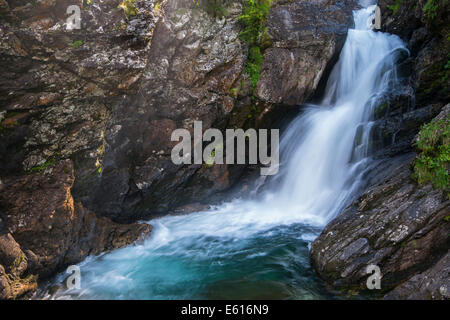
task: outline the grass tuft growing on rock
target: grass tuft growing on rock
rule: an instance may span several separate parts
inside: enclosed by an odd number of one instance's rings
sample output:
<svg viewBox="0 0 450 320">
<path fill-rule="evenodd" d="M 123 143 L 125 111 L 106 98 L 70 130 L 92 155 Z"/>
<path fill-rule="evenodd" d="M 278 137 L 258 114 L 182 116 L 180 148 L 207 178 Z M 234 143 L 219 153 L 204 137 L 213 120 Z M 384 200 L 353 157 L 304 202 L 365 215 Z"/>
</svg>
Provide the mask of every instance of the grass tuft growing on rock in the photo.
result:
<svg viewBox="0 0 450 320">
<path fill-rule="evenodd" d="M 255 46 L 249 49 L 248 59 L 245 67 L 245 71 L 250 75 L 250 80 L 252 91 L 254 91 L 259 80 L 260 76 L 260 71 L 263 58 L 262 55 L 261 50 L 259 47 Z"/>
<path fill-rule="evenodd" d="M 450 119 L 446 118 L 423 125 L 419 133 L 419 138 L 417 143 L 417 147 L 421 152 L 415 160 L 413 178 L 420 184 L 431 182 L 435 188 L 439 188 L 449 193 L 449 175 L 448 171 L 450 163 Z"/>
<path fill-rule="evenodd" d="M 429 20 L 435 19 L 438 13 L 439 4 L 439 0 L 427 0 L 423 9 L 425 17 Z"/>
</svg>

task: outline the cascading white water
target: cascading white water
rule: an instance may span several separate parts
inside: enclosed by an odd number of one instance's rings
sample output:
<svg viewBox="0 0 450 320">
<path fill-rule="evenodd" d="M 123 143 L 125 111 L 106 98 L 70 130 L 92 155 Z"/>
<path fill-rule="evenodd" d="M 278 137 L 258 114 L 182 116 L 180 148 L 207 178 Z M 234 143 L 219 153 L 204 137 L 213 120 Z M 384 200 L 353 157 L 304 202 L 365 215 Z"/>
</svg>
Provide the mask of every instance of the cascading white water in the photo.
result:
<svg viewBox="0 0 450 320">
<path fill-rule="evenodd" d="M 401 40 L 396 36 L 371 31 L 369 23 L 376 7 L 370 6 L 354 13 L 355 29 L 350 29 L 339 60 L 330 76 L 322 103 L 318 106 L 311 106 L 309 110 L 292 123 L 282 141 L 282 153 L 288 160 L 285 180 L 277 196 L 281 203 L 286 204 L 290 213 L 301 212 L 309 212 L 327 222 L 331 218 L 345 205 L 357 186 L 365 167 L 371 127 L 370 119 L 378 96 L 388 91 L 398 82 L 395 68 L 396 56 L 399 50 L 406 50 Z"/>
<path fill-rule="evenodd" d="M 268 191 L 251 200 L 237 199 L 206 211 L 180 216 L 163 217 L 149 222 L 155 227 L 151 237 L 142 245 L 128 247 L 103 256 L 90 258 L 81 264 L 83 279 L 81 290 L 59 291 L 54 298 L 128 298 L 132 299 L 173 298 L 286 298 L 312 298 L 327 297 L 308 265 L 308 245 L 315 238 L 321 227 L 347 205 L 359 184 L 366 168 L 371 124 L 370 120 L 377 97 L 390 89 L 397 81 L 395 72 L 396 52 L 405 48 L 399 37 L 371 31 L 367 23 L 374 10 L 374 5 L 354 12 L 355 29 L 350 30 L 338 62 L 330 76 L 323 101 L 320 105 L 312 105 L 289 125 L 281 140 L 281 182 L 274 191 Z M 265 290 L 273 295 L 259 296 L 254 294 Z"/>
</svg>

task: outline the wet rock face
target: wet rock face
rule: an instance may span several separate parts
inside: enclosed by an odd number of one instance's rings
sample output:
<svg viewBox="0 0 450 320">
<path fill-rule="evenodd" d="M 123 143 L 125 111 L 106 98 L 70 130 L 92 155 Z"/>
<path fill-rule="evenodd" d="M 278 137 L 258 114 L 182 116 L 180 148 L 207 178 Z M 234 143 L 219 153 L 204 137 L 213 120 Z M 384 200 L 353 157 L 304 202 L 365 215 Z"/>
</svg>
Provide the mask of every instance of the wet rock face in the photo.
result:
<svg viewBox="0 0 450 320">
<path fill-rule="evenodd" d="M 37 288 L 37 282 L 36 284 L 37 277 L 26 273 L 29 263 L 32 264 L 32 261 L 28 262 L 28 258 L 22 250 L 19 245 L 9 233 L 0 235 L 0 299 L 8 299 L 22 297 L 23 295 L 33 291 Z"/>
<path fill-rule="evenodd" d="M 0 81 L 0 101 L 4 115 L 1 123 L 2 135 L 0 165 L 2 171 L 10 174 L 28 170 L 43 163 L 53 157 L 66 159 L 81 154 L 96 161 L 96 150 L 101 144 L 101 136 L 113 108 L 122 101 L 124 93 L 132 92 L 140 73 L 144 67 L 153 29 L 158 18 L 153 9 L 152 1 L 142 1 L 136 4 L 142 9 L 130 22 L 121 9 L 117 9 L 120 1 L 95 1 L 83 8 L 83 1 L 47 1 L 36 3 L 15 1 L 9 3 L 9 11 L 1 11 L 1 26 L 0 65 L 4 73 Z M 66 8 L 74 3 L 81 7 L 81 30 L 66 31 Z M 49 26 L 44 26 L 42 20 L 46 21 Z"/>
<path fill-rule="evenodd" d="M 380 158 L 412 151 L 411 141 L 417 133 L 421 125 L 428 122 L 437 115 L 450 98 L 448 89 L 450 78 L 450 70 L 447 65 L 449 48 L 448 41 L 448 15 L 449 5 L 445 2 L 440 2 L 440 6 L 436 16 L 432 19 L 428 17 L 424 8 L 426 1 L 414 1 L 406 0 L 399 2 L 392 0 L 382 0 L 378 1 L 382 14 L 382 31 L 398 35 L 404 40 L 409 50 L 409 55 L 401 54 L 398 60 L 398 75 L 402 80 L 401 88 L 391 88 L 391 92 L 379 100 L 379 103 L 375 110 L 375 121 L 372 132 L 372 150 L 375 157 Z"/>
<path fill-rule="evenodd" d="M 413 151 L 411 142 L 419 130 L 421 125 L 430 121 L 440 112 L 443 107 L 443 103 L 435 103 L 424 106 L 415 104 L 414 99 L 414 92 L 409 85 L 404 88 L 406 90 L 394 92 L 379 100 L 375 110 L 373 126 L 371 132 L 371 144 L 369 150 L 371 156 L 377 159 L 397 156 L 397 155 Z"/>
<path fill-rule="evenodd" d="M 94 255 L 130 244 L 136 241 L 142 241 L 144 237 L 150 233 L 151 226 L 143 224 L 119 225 L 106 218 L 99 218 L 92 212 L 86 209 L 78 202 L 74 201 L 70 191 L 74 180 L 72 164 L 70 160 L 61 161 L 39 173 L 26 176 L 11 177 L 4 180 L 5 190 L 1 195 L 0 202 L 0 216 L 3 222 L 0 232 L 0 263 L 3 267 L 5 276 L 9 283 L 30 284 L 30 278 L 36 283 L 36 275 L 44 278 L 68 265 L 77 263 L 89 255 Z M 19 297 L 28 290 L 12 293 L 12 297 Z M 30 286 L 30 290 L 36 287 Z"/>
<path fill-rule="evenodd" d="M 421 273 L 414 276 L 404 283 L 403 283 L 383 297 L 384 299 L 391 300 L 403 299 L 414 300 L 430 299 L 437 300 L 450 300 L 450 253 L 447 253 L 444 257 L 439 260 L 434 266 Z"/>
<path fill-rule="evenodd" d="M 190 2 L 186 6 L 169 3 L 165 8 L 164 18 L 157 23 L 137 94 L 128 96 L 121 104 L 116 107 L 105 130 L 105 153 L 101 160 L 102 164 L 102 174 L 93 176 L 83 158 L 78 163 L 76 194 L 88 207 L 98 213 L 107 215 L 119 221 L 133 220 L 157 212 L 163 212 L 187 202 L 191 199 L 200 200 L 207 195 L 230 186 L 231 181 L 226 178 L 232 175 L 226 166 L 203 167 L 199 165 L 175 166 L 170 159 L 171 148 L 177 143 L 170 141 L 172 132 L 178 128 L 192 129 L 194 120 L 202 120 L 204 130 L 213 125 L 222 129 L 228 121 L 230 112 L 236 103 L 230 92 L 242 73 L 246 57 L 246 49 L 238 38 L 239 28 L 236 15 L 221 18 L 215 17 L 202 10 L 192 10 Z"/>
<path fill-rule="evenodd" d="M 261 78 L 257 87 L 256 94 L 260 99 L 274 103 L 280 103 L 288 105 L 294 105 L 299 104 L 310 98 L 315 91 L 326 69 L 330 69 L 333 61 L 339 53 L 344 43 L 348 27 L 352 25 L 352 10 L 356 9 L 355 1 L 348 0 L 346 1 L 311 1 L 277 2 L 272 9 L 268 18 L 268 32 L 272 39 L 272 47 L 265 51 L 261 72 Z"/>
<path fill-rule="evenodd" d="M 2 177 L 26 171 L 54 160 L 70 158 L 74 160 L 76 180 L 74 190 L 74 196 L 99 214 L 109 216 L 120 221 L 130 221 L 149 212 L 162 211 L 199 196 L 226 189 L 244 168 L 238 166 L 233 174 L 226 166 L 216 166 L 211 170 L 196 166 L 176 167 L 170 162 L 171 132 L 177 128 L 191 128 L 194 120 L 202 120 L 205 130 L 214 123 L 220 128 L 224 127 L 231 117 L 231 111 L 237 107 L 230 125 L 244 127 L 251 104 L 248 100 L 239 101 L 238 96 L 245 97 L 246 85 L 231 91 L 231 87 L 241 75 L 247 53 L 245 47 L 238 38 L 239 27 L 236 19 L 242 10 L 239 3 L 229 4 L 229 18 L 217 18 L 194 6 L 191 1 L 176 1 L 157 7 L 153 1 L 138 1 L 134 3 L 136 13 L 128 16 L 118 6 L 118 1 L 93 1 L 82 9 L 82 30 L 65 31 L 66 8 L 72 1 L 49 1 L 39 4 L 23 2 L 1 2 L 9 9 L 1 12 L 1 24 L 0 67 L 4 70 L 0 85 L 1 121 L 0 164 Z"/>
<path fill-rule="evenodd" d="M 382 274 L 382 292 L 386 292 L 414 275 L 431 267 L 447 252 L 450 244 L 448 236 L 450 229 L 450 224 L 446 219 L 450 203 L 445 193 L 428 185 L 423 187 L 417 186 L 411 178 L 410 162 L 412 157 L 404 157 L 400 163 L 396 165 L 383 181 L 371 187 L 353 204 L 326 226 L 319 238 L 312 245 L 311 254 L 312 260 L 319 274 L 336 288 L 365 290 L 367 277 L 366 268 L 372 264 L 379 266 Z"/>
<path fill-rule="evenodd" d="M 403 0 L 394 11 L 396 1 L 392 0 L 380 0 L 379 3 L 382 13 L 382 25 L 383 31 L 399 35 L 407 44 L 411 52 L 410 65 L 411 81 L 416 97 L 416 103 L 420 105 L 435 103 L 440 102 L 447 103 L 450 97 L 448 88 L 450 84 L 450 70 L 448 67 L 448 53 L 450 49 L 448 40 L 450 24 L 449 22 L 450 4 L 446 1 L 440 1 L 435 17 L 425 9 L 426 0 L 412 1 L 414 0 Z"/>
</svg>

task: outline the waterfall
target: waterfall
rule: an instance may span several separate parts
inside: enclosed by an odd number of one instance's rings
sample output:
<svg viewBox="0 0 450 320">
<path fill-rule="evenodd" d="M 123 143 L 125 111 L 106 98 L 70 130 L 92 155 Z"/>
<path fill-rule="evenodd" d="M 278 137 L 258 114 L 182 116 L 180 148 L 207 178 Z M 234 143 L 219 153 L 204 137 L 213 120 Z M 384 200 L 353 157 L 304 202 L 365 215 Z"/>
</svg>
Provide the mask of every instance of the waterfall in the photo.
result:
<svg viewBox="0 0 450 320">
<path fill-rule="evenodd" d="M 367 161 L 370 132 L 372 125 L 371 119 L 378 97 L 390 90 L 398 83 L 395 66 L 399 51 L 406 50 L 401 40 L 396 36 L 371 31 L 369 24 L 376 6 L 370 6 L 354 13 L 355 29 L 350 29 L 339 59 L 329 78 L 322 103 L 316 106 L 311 105 L 307 111 L 292 122 L 281 142 L 282 159 L 288 159 L 283 183 L 276 197 L 291 211 L 312 213 L 323 221 L 327 221 L 339 212 L 348 201 L 361 180 Z"/>
<path fill-rule="evenodd" d="M 183 216 L 169 216 L 149 221 L 155 227 L 152 235 L 144 244 L 127 247 L 99 257 L 90 257 L 80 265 L 82 273 L 82 286 L 80 290 L 59 291 L 53 298 L 157 299 L 210 298 L 322 298 L 328 295 L 308 264 L 308 248 L 323 226 L 348 204 L 363 179 L 369 163 L 368 152 L 372 115 L 378 97 L 395 87 L 397 80 L 395 65 L 399 51 L 407 49 L 398 37 L 370 30 L 368 19 L 373 15 L 375 7 L 370 6 L 354 12 L 355 28 L 350 30 L 338 61 L 330 75 L 322 102 L 318 105 L 307 105 L 305 111 L 290 123 L 283 136 L 280 144 L 281 164 L 279 181 L 252 199 L 239 199 L 202 211 Z M 56 281 L 61 281 L 66 275 L 62 274 Z"/>
</svg>

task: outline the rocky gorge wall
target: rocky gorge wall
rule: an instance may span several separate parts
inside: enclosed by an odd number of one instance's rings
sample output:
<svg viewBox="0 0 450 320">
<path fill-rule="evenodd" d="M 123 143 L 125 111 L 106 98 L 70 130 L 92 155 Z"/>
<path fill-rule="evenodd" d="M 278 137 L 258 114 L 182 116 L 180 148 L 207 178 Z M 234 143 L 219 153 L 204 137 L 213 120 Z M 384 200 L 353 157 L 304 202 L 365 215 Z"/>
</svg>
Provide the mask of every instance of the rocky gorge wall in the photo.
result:
<svg viewBox="0 0 450 320">
<path fill-rule="evenodd" d="M 377 298 L 392 299 L 450 299 L 450 275 L 449 250 L 450 246 L 449 160 L 450 109 L 449 98 L 449 8 L 448 1 L 436 1 L 380 0 L 379 5 L 382 11 L 382 23 L 383 31 L 399 35 L 408 45 L 411 54 L 400 62 L 399 71 L 404 79 L 402 89 L 386 97 L 375 112 L 376 119 L 373 130 L 373 157 L 378 163 L 367 176 L 368 186 L 357 200 L 326 226 L 321 235 L 314 241 L 311 251 L 311 259 L 319 275 L 335 288 L 347 293 L 365 293 Z M 373 263 L 381 269 L 381 290 L 368 291 L 366 284 L 369 275 L 366 268 Z M 431 169 L 442 166 L 441 172 L 428 179 L 421 179 L 424 158 Z M 428 138 L 440 142 L 439 151 L 424 155 L 424 141 Z M 419 132 L 421 125 L 430 123 Z"/>
<path fill-rule="evenodd" d="M 220 6 L 208 7 L 208 1 L 179 0 L 175 1 L 70 0 L 0 1 L 0 298 L 27 298 L 36 288 L 37 282 L 86 257 L 139 241 L 151 234 L 151 226 L 135 222 L 171 212 L 188 212 L 202 207 L 212 197 L 232 189 L 252 169 L 245 166 L 193 165 L 175 166 L 170 160 L 171 132 L 179 127 L 191 130 L 194 121 L 203 120 L 203 128 L 269 128 L 290 109 L 316 96 L 338 56 L 351 22 L 351 11 L 358 6 L 351 0 L 275 0 L 264 24 L 266 28 L 258 37 L 262 57 L 256 86 L 248 69 L 250 45 L 241 38 L 243 1 L 225 1 Z M 427 1 L 380 0 L 383 31 L 401 35 L 412 54 L 402 58 L 399 71 L 404 77 L 402 91 L 388 94 L 377 109 L 372 140 L 372 154 L 378 164 L 367 177 L 367 188 L 355 203 L 328 225 L 312 246 L 311 257 L 319 275 L 338 289 L 361 292 L 365 287 L 365 265 L 372 263 L 379 265 L 383 274 L 381 298 L 448 298 L 449 261 L 448 254 L 448 194 L 430 183 L 420 184 L 410 178 L 417 150 L 412 143 L 422 125 L 437 117 L 448 120 L 448 39 L 448 5 L 441 7 L 433 19 L 428 19 L 424 9 Z M 77 3 L 82 9 L 82 30 L 65 31 L 66 7 Z"/>
<path fill-rule="evenodd" d="M 231 189 L 249 169 L 245 166 L 193 165 L 176 166 L 171 162 L 170 151 L 174 144 L 169 140 L 173 129 L 180 128 L 191 130 L 194 121 L 201 120 L 204 128 L 268 128 L 289 109 L 311 98 L 336 59 L 343 44 L 355 3 L 349 0 L 317 1 L 273 1 L 270 12 L 264 17 L 256 43 L 248 43 L 241 35 L 244 27 L 241 18 L 244 1 L 224 1 L 211 7 L 211 1 L 76 0 L 0 1 L 0 138 L 0 298 L 18 298 L 30 296 L 36 287 L 37 282 L 90 255 L 113 249 L 141 240 L 151 232 L 151 226 L 134 222 L 175 211 L 186 212 L 199 207 L 211 196 Z M 67 6 L 76 4 L 81 9 L 81 30 L 66 30 Z M 250 48 L 258 46 L 261 58 L 254 69 L 249 68 Z"/>
</svg>

